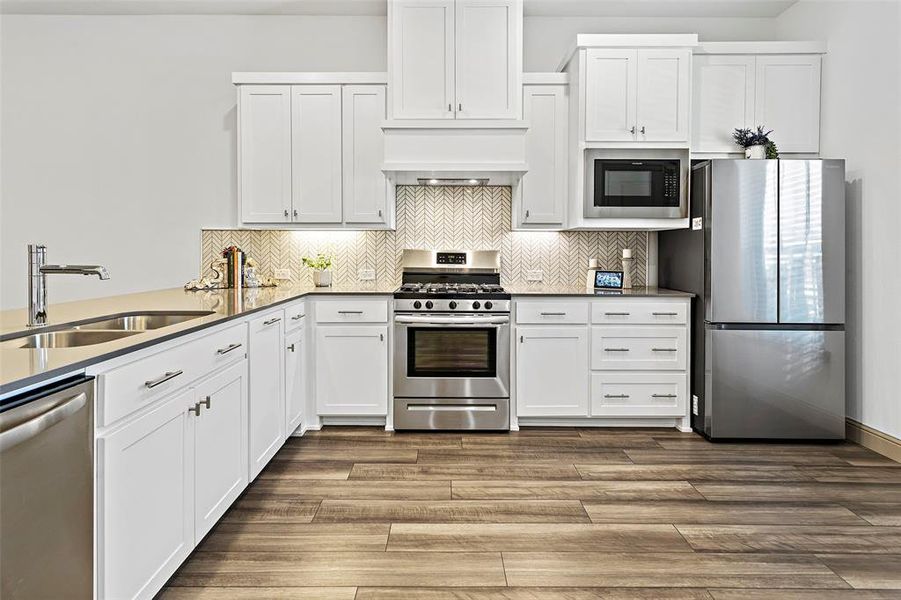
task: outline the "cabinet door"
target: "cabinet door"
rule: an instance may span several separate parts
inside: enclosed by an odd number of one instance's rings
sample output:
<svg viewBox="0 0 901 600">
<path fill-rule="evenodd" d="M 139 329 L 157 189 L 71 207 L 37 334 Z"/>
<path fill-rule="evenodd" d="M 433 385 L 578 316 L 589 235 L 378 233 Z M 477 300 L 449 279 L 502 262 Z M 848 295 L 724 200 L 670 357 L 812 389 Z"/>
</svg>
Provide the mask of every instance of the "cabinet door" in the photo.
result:
<svg viewBox="0 0 901 600">
<path fill-rule="evenodd" d="M 687 49 L 638 49 L 637 106 L 636 121 L 639 133 L 638 137 L 639 141 L 689 141 L 689 125 L 690 70 L 691 51 Z"/>
<path fill-rule="evenodd" d="M 633 49 L 591 49 L 586 52 L 586 113 L 585 117 L 586 129 L 585 136 L 587 141 L 632 141 L 636 139 L 636 99 L 637 51 Z"/>
<path fill-rule="evenodd" d="M 253 480 L 284 443 L 285 419 L 283 367 L 284 369 L 282 324 L 280 316 L 271 314 L 254 320 L 250 324 L 249 347 L 249 480 Z"/>
<path fill-rule="evenodd" d="M 521 3 L 517 0 L 456 0 L 455 33 L 455 61 L 456 119 L 519 119 L 521 84 Z"/>
<path fill-rule="evenodd" d="M 193 416 L 189 415 L 188 408 L 193 405 L 193 394 L 189 391 L 176 396 L 106 437 L 98 439 L 100 486 L 98 505 L 98 598 L 152 598 L 194 548 L 194 482 L 191 431 Z"/>
<path fill-rule="evenodd" d="M 316 329 L 316 396 L 319 415 L 372 415 L 383 416 L 387 414 L 388 386 L 387 326 L 321 326 Z"/>
<path fill-rule="evenodd" d="M 343 137 L 343 190 L 345 221 L 349 223 L 386 223 L 387 213 L 387 179 L 381 168 L 384 161 L 384 136 L 381 126 L 385 118 L 385 87 L 369 85 L 348 86 L 342 89 L 343 113 L 342 127 Z"/>
<path fill-rule="evenodd" d="M 431 119 L 454 118 L 454 0 L 395 0 L 388 3 L 389 37 L 389 92 L 391 96 L 391 112 L 394 119 L 422 118 Z"/>
<path fill-rule="evenodd" d="M 241 211 L 241 218 L 244 223 L 282 223 L 290 221 L 291 197 L 291 114 L 290 89 L 286 86 L 246 86 L 240 86 L 239 99 L 239 168 Z"/>
<path fill-rule="evenodd" d="M 588 416 L 589 402 L 589 363 L 588 328 L 576 326 L 570 327 L 517 327 L 516 364 L 516 391 L 518 416 L 545 416 L 549 417 Z"/>
<path fill-rule="evenodd" d="M 780 152 L 817 153 L 819 148 L 821 56 L 817 55 L 763 55 L 756 58 L 756 100 L 755 104 L 756 124 L 761 125 L 767 130 L 773 130 L 772 138 Z"/>
<path fill-rule="evenodd" d="M 525 137 L 526 159 L 529 169 L 522 179 L 520 186 L 521 199 L 518 220 L 523 225 L 563 225 L 567 188 L 567 107 L 566 86 L 524 86 L 524 118 L 530 125 Z"/>
<path fill-rule="evenodd" d="M 306 387 L 307 383 L 306 370 L 306 343 L 305 339 L 306 331 L 304 327 L 300 327 L 286 336 L 285 371 L 286 426 L 285 435 L 290 436 L 301 424 L 302 416 L 306 400 Z"/>
<path fill-rule="evenodd" d="M 245 488 L 248 480 L 247 423 L 247 364 L 244 360 L 200 383 L 195 390 L 195 402 L 200 414 L 194 419 L 195 493 L 195 539 L 199 541 L 208 532 Z"/>
<path fill-rule="evenodd" d="M 728 55 L 718 56 L 696 55 L 693 60 L 692 131 L 692 152 L 741 152 L 732 138 L 734 128 L 755 127 L 754 108 L 755 82 L 755 57 L 743 55 Z"/>
<path fill-rule="evenodd" d="M 341 139 L 341 86 L 298 85 L 292 87 L 291 125 L 292 218 L 295 223 L 340 223 L 342 219 L 342 201 L 341 178 L 342 162 Z"/>
</svg>

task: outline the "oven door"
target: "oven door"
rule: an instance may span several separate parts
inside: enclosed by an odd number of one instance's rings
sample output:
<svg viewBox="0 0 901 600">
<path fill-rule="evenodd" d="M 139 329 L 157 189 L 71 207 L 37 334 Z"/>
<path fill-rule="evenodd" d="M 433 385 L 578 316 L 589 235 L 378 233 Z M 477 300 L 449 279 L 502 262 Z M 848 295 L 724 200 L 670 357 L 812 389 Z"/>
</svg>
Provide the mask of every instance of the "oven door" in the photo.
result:
<svg viewBox="0 0 901 600">
<path fill-rule="evenodd" d="M 585 217 L 680 218 L 687 216 L 686 204 L 681 184 L 682 176 L 681 160 L 677 159 L 600 159 L 593 159 L 593 173 L 591 191 L 586 197 Z"/>
<path fill-rule="evenodd" d="M 508 398 L 510 373 L 509 315 L 471 314 L 442 314 L 399 314 L 395 316 L 394 396 L 400 398 Z"/>
</svg>

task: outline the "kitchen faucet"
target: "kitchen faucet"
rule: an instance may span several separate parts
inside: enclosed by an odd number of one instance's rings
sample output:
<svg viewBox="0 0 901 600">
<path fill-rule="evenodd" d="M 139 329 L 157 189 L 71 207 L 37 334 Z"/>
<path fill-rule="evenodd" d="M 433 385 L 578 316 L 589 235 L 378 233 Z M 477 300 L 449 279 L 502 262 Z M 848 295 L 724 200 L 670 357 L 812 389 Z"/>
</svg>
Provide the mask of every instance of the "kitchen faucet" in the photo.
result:
<svg viewBox="0 0 901 600">
<path fill-rule="evenodd" d="M 46 246 L 39 244 L 28 244 L 28 314 L 27 327 L 44 326 L 47 321 L 47 303 L 46 274 L 69 274 L 96 275 L 102 280 L 109 280 L 109 273 L 105 267 L 97 265 L 46 265 Z"/>
</svg>

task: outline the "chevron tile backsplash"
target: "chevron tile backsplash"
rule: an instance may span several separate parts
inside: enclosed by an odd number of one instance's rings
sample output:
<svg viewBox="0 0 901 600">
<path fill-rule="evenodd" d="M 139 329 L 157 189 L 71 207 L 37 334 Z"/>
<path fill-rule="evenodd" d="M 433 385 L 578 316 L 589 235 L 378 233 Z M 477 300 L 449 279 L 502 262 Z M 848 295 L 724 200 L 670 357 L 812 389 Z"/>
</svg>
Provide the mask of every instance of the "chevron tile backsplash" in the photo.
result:
<svg viewBox="0 0 901 600">
<path fill-rule="evenodd" d="M 270 275 L 275 268 L 290 268 L 295 281 L 313 283 L 310 271 L 302 266 L 301 257 L 323 252 L 334 255 L 334 277 L 338 284 L 352 284 L 358 281 L 358 271 L 364 268 L 375 269 L 377 281 L 388 286 L 399 284 L 401 251 L 405 248 L 500 250 L 502 254 L 502 285 L 530 285 L 526 280 L 527 271 L 542 270 L 544 279 L 535 286 L 583 286 L 589 259 L 599 258 L 603 268 L 621 269 L 620 255 L 623 248 L 633 248 L 633 285 L 644 286 L 647 280 L 647 259 L 648 237 L 647 232 L 511 232 L 511 188 L 506 186 L 456 187 L 397 186 L 397 227 L 396 231 L 296 231 L 209 229 L 202 230 L 201 249 L 201 269 L 204 274 L 210 274 L 209 265 L 226 246 L 237 245 L 258 261 L 263 275 Z"/>
</svg>

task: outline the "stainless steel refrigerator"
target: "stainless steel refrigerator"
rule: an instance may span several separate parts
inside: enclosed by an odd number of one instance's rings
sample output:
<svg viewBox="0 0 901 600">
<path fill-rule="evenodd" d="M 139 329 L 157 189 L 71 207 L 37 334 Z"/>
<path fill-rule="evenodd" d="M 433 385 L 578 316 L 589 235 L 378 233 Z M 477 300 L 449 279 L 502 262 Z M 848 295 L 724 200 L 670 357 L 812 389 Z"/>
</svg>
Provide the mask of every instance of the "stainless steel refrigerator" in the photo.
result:
<svg viewBox="0 0 901 600">
<path fill-rule="evenodd" d="M 691 229 L 659 233 L 659 285 L 695 293 L 692 328 L 692 425 L 710 439 L 844 439 L 845 424 L 845 247 L 844 160 L 740 160 L 718 159 L 695 163 L 691 173 Z"/>
</svg>

